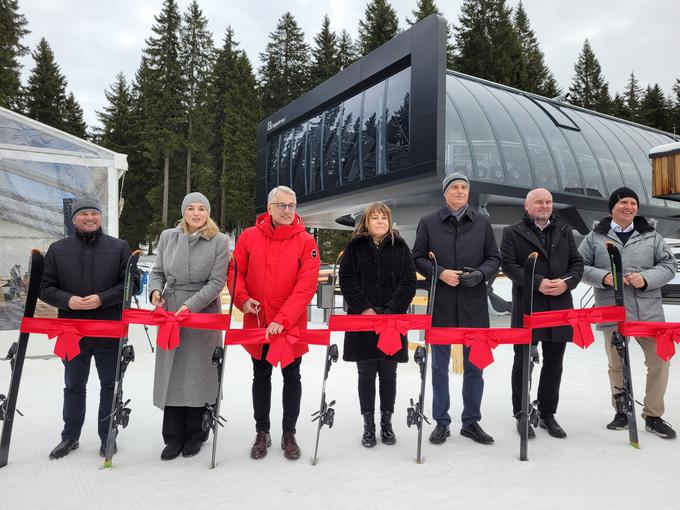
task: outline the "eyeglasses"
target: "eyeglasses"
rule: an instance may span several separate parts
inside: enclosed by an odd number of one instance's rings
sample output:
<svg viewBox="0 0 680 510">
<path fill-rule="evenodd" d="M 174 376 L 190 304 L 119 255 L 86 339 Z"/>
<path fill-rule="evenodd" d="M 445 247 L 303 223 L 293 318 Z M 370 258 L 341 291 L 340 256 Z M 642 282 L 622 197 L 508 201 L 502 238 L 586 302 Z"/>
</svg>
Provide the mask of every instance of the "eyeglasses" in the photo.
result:
<svg viewBox="0 0 680 510">
<path fill-rule="evenodd" d="M 278 210 L 282 212 L 287 208 L 291 211 L 295 211 L 296 207 L 295 203 L 288 204 L 284 203 L 274 203 L 271 205 L 275 205 Z"/>
</svg>

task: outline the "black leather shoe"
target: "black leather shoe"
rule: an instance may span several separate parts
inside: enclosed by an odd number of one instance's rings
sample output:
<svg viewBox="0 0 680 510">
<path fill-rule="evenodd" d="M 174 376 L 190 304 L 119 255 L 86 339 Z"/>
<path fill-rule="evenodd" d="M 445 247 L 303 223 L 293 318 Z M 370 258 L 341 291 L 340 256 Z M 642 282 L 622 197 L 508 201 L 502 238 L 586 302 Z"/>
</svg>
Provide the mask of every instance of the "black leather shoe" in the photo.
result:
<svg viewBox="0 0 680 510">
<path fill-rule="evenodd" d="M 66 439 L 68 440 L 63 440 L 50 452 L 49 457 L 51 459 L 58 459 L 63 457 L 69 454 L 73 450 L 77 449 L 79 446 L 79 441 L 72 439 Z"/>
<path fill-rule="evenodd" d="M 451 434 L 450 433 L 449 426 L 441 423 L 437 423 L 436 427 L 430 435 L 429 439 L 430 443 L 435 444 L 443 444 Z"/>
<path fill-rule="evenodd" d="M 460 433 L 461 435 L 481 444 L 493 444 L 494 440 L 492 436 L 486 434 L 477 421 L 470 424 L 461 428 Z"/>
<path fill-rule="evenodd" d="M 528 438 L 535 438 L 536 434 L 534 428 L 529 423 L 528 428 Z M 520 427 L 521 427 L 520 421 L 518 418 L 516 421 L 517 432 L 521 435 L 521 431 Z"/>
<path fill-rule="evenodd" d="M 105 457 L 106 453 L 106 449 L 107 443 L 106 441 L 103 441 L 100 447 L 99 454 L 101 457 Z M 113 450 L 113 454 L 116 454 L 118 450 L 117 448 L 117 444 L 114 440 Z"/>
<path fill-rule="evenodd" d="M 539 419 L 539 427 L 548 431 L 549 435 L 556 438 L 566 438 L 567 436 L 566 432 L 562 428 L 555 420 L 554 416 L 547 415 Z"/>
<path fill-rule="evenodd" d="M 614 417 L 614 418 L 611 422 L 607 424 L 606 428 L 610 430 L 623 430 L 628 428 L 628 418 L 626 414 L 621 412 L 617 412 Z"/>
<path fill-rule="evenodd" d="M 201 442 L 196 443 L 186 443 L 182 450 L 182 457 L 193 457 L 199 453 L 202 446 Z"/>
<path fill-rule="evenodd" d="M 177 458 L 183 450 L 183 445 L 177 444 L 167 444 L 161 454 L 161 460 L 171 460 Z"/>
</svg>

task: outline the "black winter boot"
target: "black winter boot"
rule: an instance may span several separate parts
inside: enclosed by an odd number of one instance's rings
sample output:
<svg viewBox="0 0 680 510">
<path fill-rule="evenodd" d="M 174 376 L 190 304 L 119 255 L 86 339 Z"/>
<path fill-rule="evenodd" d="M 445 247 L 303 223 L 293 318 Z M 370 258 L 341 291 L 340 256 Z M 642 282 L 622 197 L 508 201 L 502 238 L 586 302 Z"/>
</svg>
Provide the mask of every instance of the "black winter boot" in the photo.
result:
<svg viewBox="0 0 680 510">
<path fill-rule="evenodd" d="M 362 414 L 364 418 L 364 432 L 362 438 L 362 445 L 365 447 L 371 447 L 375 446 L 377 442 L 375 433 L 376 429 L 375 430 L 374 412 L 370 411 Z"/>
<path fill-rule="evenodd" d="M 391 421 L 393 413 L 388 411 L 382 411 L 381 416 L 381 439 L 382 443 L 388 445 L 392 445 L 396 443 L 396 437 L 393 431 L 392 425 Z"/>
</svg>

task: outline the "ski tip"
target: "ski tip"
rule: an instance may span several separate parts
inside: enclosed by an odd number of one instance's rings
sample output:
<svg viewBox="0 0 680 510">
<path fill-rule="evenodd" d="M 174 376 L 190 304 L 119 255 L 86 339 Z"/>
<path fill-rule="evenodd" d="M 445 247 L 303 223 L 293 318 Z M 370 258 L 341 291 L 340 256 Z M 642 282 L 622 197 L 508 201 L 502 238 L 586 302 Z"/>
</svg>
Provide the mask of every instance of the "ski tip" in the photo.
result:
<svg viewBox="0 0 680 510">
<path fill-rule="evenodd" d="M 38 255 L 42 255 L 42 253 L 40 249 L 36 248 L 32 248 L 31 251 L 32 254 Z"/>
<path fill-rule="evenodd" d="M 538 252 L 534 251 L 535 252 L 530 253 L 527 258 L 530 259 L 538 257 Z"/>
<path fill-rule="evenodd" d="M 112 460 L 108 460 L 110 461 L 105 461 L 103 467 L 102 465 L 102 469 L 109 469 L 113 467 Z"/>
<path fill-rule="evenodd" d="M 636 449 L 640 449 L 639 443 L 634 441 L 630 441 L 630 445 L 631 447 Z"/>
<path fill-rule="evenodd" d="M 337 257 L 338 259 L 342 257 L 344 254 L 344 250 L 342 250 L 338 253 L 338 257 Z"/>
<path fill-rule="evenodd" d="M 137 257 L 139 257 L 141 254 L 141 250 L 137 249 L 132 252 L 132 256 Z"/>
</svg>

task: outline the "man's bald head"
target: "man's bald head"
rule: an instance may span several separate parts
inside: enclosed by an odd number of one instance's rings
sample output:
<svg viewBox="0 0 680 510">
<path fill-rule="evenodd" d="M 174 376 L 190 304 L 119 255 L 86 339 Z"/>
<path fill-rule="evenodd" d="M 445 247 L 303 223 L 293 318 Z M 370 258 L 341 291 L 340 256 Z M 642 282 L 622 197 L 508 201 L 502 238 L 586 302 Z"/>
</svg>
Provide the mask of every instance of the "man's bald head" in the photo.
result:
<svg viewBox="0 0 680 510">
<path fill-rule="evenodd" d="M 526 197 L 524 205 L 527 215 L 537 223 L 543 225 L 548 221 L 553 212 L 553 202 L 552 195 L 546 188 L 537 188 L 529 191 Z"/>
</svg>

